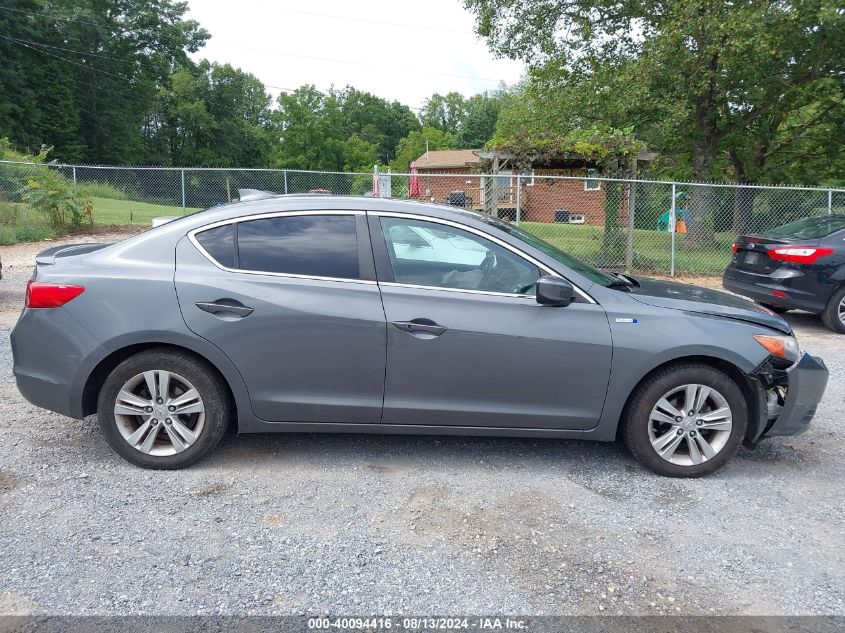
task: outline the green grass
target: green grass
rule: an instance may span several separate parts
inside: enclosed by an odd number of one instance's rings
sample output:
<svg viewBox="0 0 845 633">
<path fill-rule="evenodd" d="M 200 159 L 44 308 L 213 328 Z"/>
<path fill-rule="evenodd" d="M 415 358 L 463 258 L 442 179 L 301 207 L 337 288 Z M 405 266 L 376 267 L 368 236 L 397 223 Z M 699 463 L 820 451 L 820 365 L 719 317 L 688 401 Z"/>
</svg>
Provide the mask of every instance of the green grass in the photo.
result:
<svg viewBox="0 0 845 633">
<path fill-rule="evenodd" d="M 129 200 L 119 200 L 104 198 L 92 197 L 94 224 L 107 225 L 124 225 L 128 224 L 149 226 L 153 217 L 164 216 L 184 215 L 199 210 L 195 208 L 184 209 L 180 206 L 159 205 Z"/>
<path fill-rule="evenodd" d="M 534 234 L 564 251 L 600 267 L 618 268 L 624 266 L 624 245 L 618 258 L 601 253 L 604 227 L 521 222 L 519 227 Z M 718 246 L 714 248 L 694 248 L 688 244 L 686 235 L 675 234 L 675 270 L 677 274 L 721 274 L 731 259 L 730 245 L 735 237 L 731 234 L 716 234 L 716 241 Z M 671 264 L 671 233 L 665 232 L 638 229 L 634 231 L 634 272 L 669 273 Z M 622 240 L 627 239 L 623 229 Z"/>
<path fill-rule="evenodd" d="M 601 253 L 604 227 L 526 222 L 520 222 L 521 227 L 567 252 L 600 267 L 619 268 L 624 266 L 624 244 L 616 257 Z M 93 197 L 93 220 L 96 225 L 136 225 L 149 227 L 152 219 L 159 216 L 183 215 L 199 210 L 194 208 L 183 209 L 179 206 L 168 206 L 128 200 Z M 716 234 L 717 248 L 698 249 L 689 246 L 685 235 L 675 234 L 675 269 L 677 274 L 720 274 L 730 261 L 730 246 L 734 236 L 727 234 Z M 671 233 L 639 229 L 634 231 L 634 272 L 669 274 L 670 269 L 671 251 Z M 0 216 L 0 245 L 26 241 L 35 241 L 55 236 L 55 231 L 46 225 L 41 214 L 22 204 L 7 205 L 7 214 L 14 217 L 13 223 L 4 225 Z M 625 239 L 624 230 L 621 239 Z"/>
<path fill-rule="evenodd" d="M 183 209 L 176 206 L 160 205 L 134 201 L 92 197 L 94 224 L 100 226 L 127 225 L 150 226 L 152 218 L 162 216 L 184 215 L 198 210 L 194 208 Z M 0 208 L 0 245 L 7 245 L 24 242 L 34 242 L 56 237 L 60 233 L 48 225 L 41 213 L 22 203 L 1 203 Z"/>
</svg>

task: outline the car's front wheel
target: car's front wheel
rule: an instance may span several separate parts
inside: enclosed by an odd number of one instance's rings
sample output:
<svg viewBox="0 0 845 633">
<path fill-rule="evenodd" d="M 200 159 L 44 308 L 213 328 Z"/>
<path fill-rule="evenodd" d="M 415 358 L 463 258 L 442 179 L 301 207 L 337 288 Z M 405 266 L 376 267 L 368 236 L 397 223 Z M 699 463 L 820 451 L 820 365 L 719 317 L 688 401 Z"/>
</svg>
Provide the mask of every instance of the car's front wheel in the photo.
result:
<svg viewBox="0 0 845 633">
<path fill-rule="evenodd" d="M 824 323 L 829 329 L 839 333 L 845 333 L 845 287 L 842 287 L 831 296 L 825 309 L 821 316 Z"/>
<path fill-rule="evenodd" d="M 107 377 L 100 391 L 98 403 L 98 418 L 106 440 L 117 453 L 132 463 L 145 468 L 162 469 L 178 469 L 192 464 L 210 452 L 220 440 L 229 422 L 230 408 L 226 388 L 219 376 L 204 363 L 185 353 L 161 349 L 142 352 L 123 361 Z"/>
<path fill-rule="evenodd" d="M 684 363 L 665 368 L 650 376 L 638 386 L 626 408 L 621 431 L 623 441 L 639 462 L 658 474 L 674 477 L 698 477 L 714 472 L 730 461 L 738 451 L 746 431 L 747 419 L 747 406 L 741 390 L 730 376 L 709 365 L 697 363 Z"/>
</svg>

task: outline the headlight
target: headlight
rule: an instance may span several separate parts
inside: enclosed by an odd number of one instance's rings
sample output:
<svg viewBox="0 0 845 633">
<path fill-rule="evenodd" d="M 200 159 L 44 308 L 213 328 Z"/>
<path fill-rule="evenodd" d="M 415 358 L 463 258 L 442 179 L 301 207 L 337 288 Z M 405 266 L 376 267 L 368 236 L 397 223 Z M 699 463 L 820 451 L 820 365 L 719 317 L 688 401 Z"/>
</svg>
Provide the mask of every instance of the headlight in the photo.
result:
<svg viewBox="0 0 845 633">
<path fill-rule="evenodd" d="M 792 362 L 798 361 L 800 354 L 800 350 L 796 339 L 791 336 L 782 336 L 754 335 L 754 339 L 770 352 L 774 356 Z"/>
</svg>

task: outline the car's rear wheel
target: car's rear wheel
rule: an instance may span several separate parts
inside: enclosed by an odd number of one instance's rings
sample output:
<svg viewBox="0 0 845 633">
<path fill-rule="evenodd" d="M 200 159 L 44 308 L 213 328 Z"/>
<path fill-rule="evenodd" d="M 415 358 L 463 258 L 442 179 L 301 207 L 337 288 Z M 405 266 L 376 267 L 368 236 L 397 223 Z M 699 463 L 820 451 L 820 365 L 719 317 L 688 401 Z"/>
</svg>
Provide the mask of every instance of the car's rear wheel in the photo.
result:
<svg viewBox="0 0 845 633">
<path fill-rule="evenodd" d="M 845 333 L 845 287 L 842 287 L 833 294 L 829 300 L 826 307 L 821 316 L 824 323 L 829 329 L 839 333 Z"/>
<path fill-rule="evenodd" d="M 98 418 L 107 441 L 118 454 L 132 463 L 145 468 L 162 469 L 176 469 L 188 466 L 209 453 L 220 440 L 229 422 L 230 408 L 225 386 L 219 376 L 204 363 L 185 353 L 163 350 L 149 350 L 131 357 L 119 364 L 107 377 L 100 392 L 98 404 Z"/>
<path fill-rule="evenodd" d="M 729 462 L 736 454 L 744 437 L 747 423 L 747 406 L 741 390 L 730 376 L 706 364 L 688 363 L 671 366 L 654 373 L 639 385 L 626 408 L 621 431 L 623 441 L 638 461 L 656 473 L 672 477 L 698 477 L 714 472 Z"/>
</svg>

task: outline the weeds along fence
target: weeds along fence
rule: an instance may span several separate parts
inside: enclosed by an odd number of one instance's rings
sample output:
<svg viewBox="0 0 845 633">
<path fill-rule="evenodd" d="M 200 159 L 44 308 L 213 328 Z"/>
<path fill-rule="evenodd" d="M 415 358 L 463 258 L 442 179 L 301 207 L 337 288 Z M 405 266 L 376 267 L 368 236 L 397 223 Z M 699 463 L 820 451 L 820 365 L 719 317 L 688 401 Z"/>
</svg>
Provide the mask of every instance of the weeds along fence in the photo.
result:
<svg viewBox="0 0 845 633">
<path fill-rule="evenodd" d="M 153 217 L 185 214 L 237 200 L 239 189 L 255 189 L 283 194 L 317 194 L 364 195 L 435 202 L 485 213 L 511 223 L 598 267 L 662 275 L 719 275 L 731 259 L 731 243 L 740 234 L 770 229 L 806 217 L 845 213 L 845 189 L 719 184 L 614 179 L 533 173 L 419 173 L 409 174 L 333 172 L 272 169 L 126 167 L 27 163 L 0 161 L 0 205 L 18 221 L 39 222 L 39 217 L 24 202 L 28 185 L 45 168 L 60 175 L 90 202 L 91 219 L 95 224 L 149 226 Z"/>
</svg>

